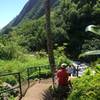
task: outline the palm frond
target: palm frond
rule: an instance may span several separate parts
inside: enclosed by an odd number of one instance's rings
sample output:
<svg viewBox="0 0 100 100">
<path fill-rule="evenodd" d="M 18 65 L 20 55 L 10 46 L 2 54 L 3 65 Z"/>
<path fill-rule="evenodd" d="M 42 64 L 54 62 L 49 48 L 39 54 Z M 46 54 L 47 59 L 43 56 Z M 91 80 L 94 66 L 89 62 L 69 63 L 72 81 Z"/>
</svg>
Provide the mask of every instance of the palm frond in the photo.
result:
<svg viewBox="0 0 100 100">
<path fill-rule="evenodd" d="M 89 31 L 98 35 L 100 35 L 100 26 L 90 25 L 86 27 L 85 31 L 88 32 Z"/>
<path fill-rule="evenodd" d="M 91 51 L 85 52 L 79 55 L 79 58 L 91 55 L 100 55 L 100 50 L 93 50 L 95 51 Z"/>
</svg>

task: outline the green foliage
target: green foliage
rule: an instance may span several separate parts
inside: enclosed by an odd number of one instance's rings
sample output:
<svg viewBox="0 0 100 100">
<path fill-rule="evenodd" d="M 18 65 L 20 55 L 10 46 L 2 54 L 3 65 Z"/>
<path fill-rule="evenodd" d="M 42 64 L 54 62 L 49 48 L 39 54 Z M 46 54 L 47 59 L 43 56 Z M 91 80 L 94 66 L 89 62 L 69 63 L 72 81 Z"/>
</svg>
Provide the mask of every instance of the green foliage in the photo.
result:
<svg viewBox="0 0 100 100">
<path fill-rule="evenodd" d="M 99 50 L 100 48 L 100 39 L 98 38 L 97 40 L 95 37 L 90 40 L 85 40 L 83 45 L 82 46 L 82 50 L 83 48 L 82 53 L 86 51 L 90 51 L 91 49 L 91 51 L 95 50 Z"/>
<path fill-rule="evenodd" d="M 89 31 L 98 35 L 100 35 L 100 26 L 90 25 L 87 27 L 86 26 L 86 31 Z M 82 57 L 92 55 L 99 55 L 100 53 L 100 49 L 99 51 L 100 47 L 98 50 L 95 50 L 96 49 L 95 45 L 94 48 L 95 48 L 94 51 L 89 51 L 79 55 L 79 57 Z M 92 50 L 93 48 L 93 44 L 94 40 L 92 43 Z M 95 42 L 95 44 L 96 44 L 96 43 Z M 97 42 L 97 44 L 98 44 L 98 43 Z M 85 46 L 86 48 L 86 45 Z"/>
<path fill-rule="evenodd" d="M 87 68 L 84 73 L 84 75 L 91 75 L 92 74 L 92 70 L 89 68 Z"/>
<path fill-rule="evenodd" d="M 2 94 L 1 92 L 0 96 L 0 100 L 4 100 L 5 96 L 8 100 L 15 100 L 15 97 L 18 95 L 17 92 L 14 91 L 14 90 L 10 90 L 12 91 L 9 91 L 5 93 Z M 5 86 L 7 87 L 0 86 L 0 92 L 5 91 L 9 89 L 9 87 Z M 12 96 L 13 95 L 15 96 Z"/>
<path fill-rule="evenodd" d="M 25 48 L 21 47 L 18 43 L 19 43 L 19 36 L 15 33 L 17 32 L 11 32 L 13 33 L 9 33 L 9 35 L 0 36 L 0 59 L 10 60 L 14 58 L 18 58 L 23 55 L 23 53 L 27 52 L 26 51 Z"/>
<path fill-rule="evenodd" d="M 43 68 L 45 69 L 41 68 L 41 70 L 40 75 L 38 70 L 37 69 L 34 73 L 34 70 L 30 75 L 30 79 L 43 78 L 47 78 L 51 77 L 52 73 L 51 75 L 51 71 L 52 70 L 48 69 Z"/>
<path fill-rule="evenodd" d="M 71 64 L 73 62 L 69 59 L 68 58 L 65 54 L 65 49 L 64 51 L 65 47 L 66 46 L 59 46 L 61 47 L 57 47 L 54 51 L 54 53 L 56 61 L 56 65 L 60 67 L 60 66 L 62 63 Z M 65 45 L 66 45 L 66 43 L 62 44 Z"/>
<path fill-rule="evenodd" d="M 77 0 L 71 1 L 73 0 L 65 0 L 65 2 L 61 0 L 59 0 L 59 2 L 58 4 L 58 0 L 51 0 L 52 6 L 56 1 L 58 5 L 53 9 L 52 8 L 51 19 L 51 26 L 54 43 L 57 43 L 59 47 L 60 46 L 64 44 L 62 43 L 66 43 L 68 44 L 66 47 L 67 54 L 69 54 L 69 57 L 73 58 L 77 58 L 77 57 L 80 53 L 81 52 L 89 50 L 87 49 L 93 50 L 93 46 L 89 46 L 90 45 L 91 41 L 95 41 L 94 43 L 94 48 L 100 48 L 98 44 L 99 43 L 100 43 L 100 39 L 98 39 L 98 43 L 96 41 L 97 41 L 97 37 L 93 39 L 93 36 L 91 36 L 88 34 L 86 35 L 84 30 L 86 26 L 94 24 L 99 24 L 100 20 L 99 19 L 99 2 L 92 0 L 94 1 L 87 0 L 83 1 Z M 39 0 L 37 4 L 31 10 L 29 14 L 28 12 L 26 18 L 25 18 L 21 21 L 20 25 L 19 23 L 16 27 L 10 29 L 9 32 L 16 33 L 17 33 L 17 43 L 21 46 L 25 48 L 29 51 L 39 51 L 42 49 L 46 49 L 46 41 L 45 22 L 45 17 L 43 16 L 37 19 L 32 19 L 33 14 L 35 13 L 34 17 L 35 16 L 39 17 L 38 16 L 38 14 L 39 14 L 43 14 L 43 8 L 42 10 L 43 4 L 43 2 Z M 87 40 L 89 40 L 89 42 L 84 42 Z M 88 46 L 90 47 L 88 48 L 84 48 L 87 46 Z M 41 5 L 39 8 L 36 6 Z M 36 12 L 34 12 L 35 10 Z M 35 8 L 36 7 L 38 8 Z M 41 13 L 40 13 L 41 10 Z"/>
<path fill-rule="evenodd" d="M 15 100 L 15 97 L 11 96 L 7 99 L 10 100 Z"/>
<path fill-rule="evenodd" d="M 83 99 L 88 100 L 99 100 L 100 98 L 100 83 L 99 85 L 100 81 L 100 74 L 96 74 L 95 76 L 91 75 L 86 75 L 80 78 L 76 79 L 73 83 L 74 87 L 73 85 L 73 90 L 71 94 L 68 99 L 69 100 L 85 100 Z"/>
<path fill-rule="evenodd" d="M 8 76 L 10 77 L 5 77 L 1 78 L 2 81 L 7 83 L 13 86 L 17 84 L 17 79 L 13 76 Z"/>
<path fill-rule="evenodd" d="M 59 65 L 59 68 L 61 64 L 64 63 L 69 64 L 67 65 L 71 64 L 71 60 L 70 60 L 64 55 L 62 56 L 60 56 L 57 61 L 59 63 L 56 65 Z"/>
<path fill-rule="evenodd" d="M 98 35 L 100 35 L 100 26 L 90 25 L 87 27 L 86 26 L 86 31 L 89 31 Z"/>
<path fill-rule="evenodd" d="M 97 64 L 95 67 L 96 73 L 100 73 L 100 64 Z"/>
<path fill-rule="evenodd" d="M 0 80 L 0 84 L 1 86 L 3 82 L 1 81 L 3 80 Z"/>
<path fill-rule="evenodd" d="M 65 55 L 65 54 L 69 57 L 76 59 L 79 53 L 90 50 L 100 49 L 100 40 L 97 35 L 97 37 L 93 35 L 85 33 L 84 29 L 85 29 L 86 26 L 94 24 L 100 24 L 100 9 L 99 1 L 97 0 L 64 0 L 59 0 L 59 5 L 57 5 L 53 10 L 52 8 L 51 19 L 51 26 L 54 43 L 55 44 L 57 44 L 57 48 L 56 46 L 54 52 L 55 54 L 56 64 L 59 65 L 62 63 L 68 63 L 66 64 L 72 63 Z M 46 40 L 45 23 L 45 17 L 43 16 L 39 18 L 39 16 L 43 15 L 43 1 L 39 0 L 39 3 L 38 3 L 32 8 L 30 12 L 28 12 L 22 21 L 16 26 L 12 28 L 8 28 L 5 32 L 7 34 L 1 34 L 0 37 L 0 73 L 11 72 L 17 72 L 19 71 L 23 73 L 21 73 L 22 79 L 22 81 L 26 79 L 27 75 L 23 70 L 24 70 L 29 67 L 34 66 L 44 65 L 48 65 L 47 53 L 43 52 L 47 50 L 46 45 L 47 38 Z M 100 83 L 100 66 L 96 65 L 95 69 L 97 73 L 94 77 L 90 69 L 87 69 L 83 76 L 84 77 L 79 78 L 73 82 L 74 87 L 72 92 L 70 96 L 69 95 L 69 100 L 84 100 L 85 97 L 85 100 L 99 100 L 100 98 Z M 14 77 L 10 76 L 12 77 L 1 79 L 1 85 L 4 81 L 13 85 L 15 85 L 17 81 L 16 80 L 16 76 Z M 46 69 L 42 69 L 44 70 L 41 73 L 42 77 L 46 72 L 47 76 L 51 75 L 50 70 Z M 34 78 L 38 77 L 38 71 L 32 73 L 32 76 L 34 76 Z M 64 46 L 61 46 L 65 43 L 65 44 L 68 44 Z M 52 4 L 53 2 L 54 4 L 55 0 L 53 0 Z M 38 8 L 39 6 L 37 5 L 42 5 Z M 33 54 L 34 51 L 38 51 L 34 53 Z M 34 18 L 38 18 L 39 19 L 34 19 Z M 100 63 L 100 61 L 97 62 Z"/>
<path fill-rule="evenodd" d="M 89 51 L 79 55 L 79 57 L 82 57 L 92 55 L 96 55 L 100 54 L 100 50 L 95 50 L 93 51 Z"/>
<path fill-rule="evenodd" d="M 44 48 L 45 48 L 46 42 L 46 36 L 45 31 L 43 25 L 44 27 L 44 18 L 40 18 L 42 19 L 31 21 L 30 23 L 30 20 L 27 20 L 27 23 L 26 21 L 21 24 L 17 27 L 16 26 L 13 30 L 19 35 L 21 39 L 19 40 L 19 44 L 24 47 L 27 48 L 28 51 L 37 51 L 38 49 L 38 51 Z"/>
<path fill-rule="evenodd" d="M 51 75 L 50 69 L 45 69 L 44 66 L 42 70 L 42 66 L 44 65 L 48 65 L 49 64 L 48 61 L 47 56 L 40 57 L 36 57 L 38 56 L 34 54 L 34 55 L 25 54 L 23 55 L 25 56 L 20 59 L 4 60 L 0 60 L 0 74 L 8 73 L 17 72 L 21 72 L 21 79 L 22 83 L 27 80 L 27 71 L 26 69 L 30 67 L 41 66 L 41 74 L 40 74 L 42 78 L 50 77 Z M 2 86 L 2 83 L 6 82 L 7 83 L 13 86 L 17 85 L 18 83 L 18 79 L 17 75 L 12 75 L 10 76 L 4 76 L 0 77 L 0 86 Z M 29 75 L 31 75 L 30 78 L 34 79 L 39 77 L 39 70 L 36 71 L 35 69 L 35 72 L 31 70 L 32 72 L 33 73 Z M 13 93 L 11 93 L 7 92 L 9 95 Z M 3 91 L 2 89 L 1 91 Z M 5 88 L 4 89 L 5 91 Z"/>
<path fill-rule="evenodd" d="M 24 69 L 29 67 L 32 66 L 46 65 L 48 65 L 48 61 L 47 57 L 37 58 L 36 56 L 32 55 L 24 55 L 24 57 L 20 59 L 6 60 L 0 60 L 0 72 L 16 72 L 20 71 L 20 72 L 24 70 Z"/>
</svg>

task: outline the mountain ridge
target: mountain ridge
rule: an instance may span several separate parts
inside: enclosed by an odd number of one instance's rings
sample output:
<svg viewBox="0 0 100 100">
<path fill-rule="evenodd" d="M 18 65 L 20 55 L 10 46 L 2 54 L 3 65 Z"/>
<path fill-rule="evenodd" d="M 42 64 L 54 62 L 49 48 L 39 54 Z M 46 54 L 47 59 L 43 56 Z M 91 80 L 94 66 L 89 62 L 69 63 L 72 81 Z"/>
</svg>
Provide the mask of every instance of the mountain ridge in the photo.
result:
<svg viewBox="0 0 100 100">
<path fill-rule="evenodd" d="M 44 4 L 45 0 L 29 0 L 24 6 L 20 13 L 6 25 L 2 30 L 5 31 L 5 30 L 10 28 L 14 26 L 16 26 L 25 19 L 36 19 L 42 16 L 44 13 L 45 8 L 43 7 L 45 7 Z M 59 0 L 51 0 L 51 7 L 55 7 L 55 4 L 57 4 L 57 1 Z"/>
</svg>

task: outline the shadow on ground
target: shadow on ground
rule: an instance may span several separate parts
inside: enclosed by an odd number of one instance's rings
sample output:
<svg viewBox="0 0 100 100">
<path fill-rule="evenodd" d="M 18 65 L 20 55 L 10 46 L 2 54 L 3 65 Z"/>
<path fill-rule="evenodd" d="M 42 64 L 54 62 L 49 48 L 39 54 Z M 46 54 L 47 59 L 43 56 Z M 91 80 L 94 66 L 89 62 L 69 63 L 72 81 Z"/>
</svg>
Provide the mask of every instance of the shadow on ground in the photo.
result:
<svg viewBox="0 0 100 100">
<path fill-rule="evenodd" d="M 54 91 L 51 86 L 50 88 L 49 86 L 49 89 L 45 90 L 42 95 L 42 100 L 67 100 L 67 98 L 70 93 L 70 88 L 66 87 L 68 88 L 57 88 L 59 89 Z"/>
<path fill-rule="evenodd" d="M 50 90 L 49 89 L 43 92 L 45 93 L 42 94 L 43 98 L 43 100 L 54 100 Z"/>
</svg>

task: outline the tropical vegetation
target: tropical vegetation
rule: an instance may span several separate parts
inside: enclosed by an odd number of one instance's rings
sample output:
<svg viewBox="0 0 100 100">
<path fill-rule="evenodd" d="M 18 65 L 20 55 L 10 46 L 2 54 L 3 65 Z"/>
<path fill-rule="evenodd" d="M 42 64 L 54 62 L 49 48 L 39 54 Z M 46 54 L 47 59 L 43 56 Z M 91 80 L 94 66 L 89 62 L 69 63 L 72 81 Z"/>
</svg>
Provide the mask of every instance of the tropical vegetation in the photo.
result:
<svg viewBox="0 0 100 100">
<path fill-rule="evenodd" d="M 82 54 L 87 51 L 86 55 L 90 55 L 90 53 L 95 54 L 93 50 L 100 50 L 100 36 L 95 34 L 99 34 L 100 28 L 93 26 L 91 27 L 93 27 L 91 31 L 87 28 L 85 32 L 85 28 L 89 25 L 94 25 L 99 26 L 100 24 L 100 1 L 98 0 L 50 0 L 52 1 L 51 6 L 52 4 L 51 13 L 51 31 L 53 39 L 53 43 L 55 63 L 57 67 L 63 62 L 70 63 L 74 60 L 86 61 L 87 62 L 92 66 L 81 78 L 77 78 L 73 83 L 73 90 L 69 97 L 69 100 L 82 100 L 86 97 L 86 100 L 98 100 L 100 99 L 99 95 L 100 85 L 99 86 L 100 78 L 100 60 L 99 55 L 89 56 L 79 59 L 79 54 Z M 38 0 L 37 1 L 38 2 L 31 10 L 31 12 L 27 12 L 24 17 L 20 17 L 21 19 L 16 20 L 17 23 L 13 23 L 13 20 L 9 25 L 9 27 L 5 27 L 4 29 L 0 31 L 0 74 L 6 73 L 19 72 L 23 72 L 22 77 L 23 75 L 26 79 L 26 74 L 22 71 L 29 67 L 40 66 L 48 65 L 49 63 L 48 59 L 47 44 L 47 33 L 45 29 L 46 27 L 46 23 L 45 16 L 43 10 L 43 5 L 44 1 Z M 14 77 L 4 78 L 0 78 L 0 85 L 4 82 L 6 82 L 12 85 L 13 85 L 17 84 L 16 77 L 15 75 Z M 92 71 L 90 69 L 95 70 L 96 74 L 95 75 L 91 75 Z M 50 71 L 44 69 L 44 73 L 49 73 Z M 41 8 L 36 9 L 38 5 Z M 95 52 L 99 54 L 100 51 Z M 30 1 L 34 1 L 36 0 L 28 0 Z M 36 10 L 37 12 L 33 14 Z M 13 24 L 12 26 L 11 24 L 12 22 Z M 92 51 L 91 52 L 87 52 L 88 51 Z M 23 8 L 26 9 L 27 7 Z"/>
</svg>

